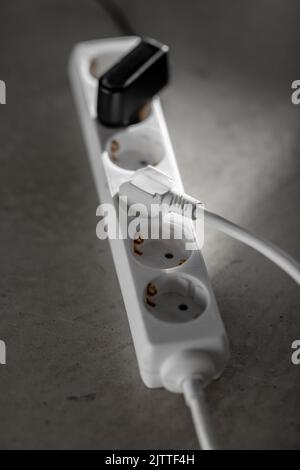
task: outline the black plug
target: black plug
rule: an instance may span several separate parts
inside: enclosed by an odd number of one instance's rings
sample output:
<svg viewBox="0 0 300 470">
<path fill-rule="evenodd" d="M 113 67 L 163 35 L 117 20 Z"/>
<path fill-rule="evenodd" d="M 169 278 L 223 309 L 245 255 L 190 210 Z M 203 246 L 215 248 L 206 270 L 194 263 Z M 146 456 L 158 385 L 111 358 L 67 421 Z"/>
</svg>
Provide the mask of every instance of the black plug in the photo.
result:
<svg viewBox="0 0 300 470">
<path fill-rule="evenodd" d="M 169 76 L 168 67 L 168 47 L 152 39 L 141 39 L 139 44 L 105 73 L 99 80 L 97 110 L 98 121 L 106 126 L 113 127 L 124 127 L 141 121 L 147 114 L 147 110 L 151 98 L 159 92 L 163 87 L 167 85 Z"/>
</svg>

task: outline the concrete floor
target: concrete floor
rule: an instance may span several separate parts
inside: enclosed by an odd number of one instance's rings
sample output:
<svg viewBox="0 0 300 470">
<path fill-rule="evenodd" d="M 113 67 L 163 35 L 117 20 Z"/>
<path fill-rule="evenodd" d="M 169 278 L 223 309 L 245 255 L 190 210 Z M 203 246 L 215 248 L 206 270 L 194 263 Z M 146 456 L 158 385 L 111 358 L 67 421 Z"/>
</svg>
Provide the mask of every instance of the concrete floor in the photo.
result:
<svg viewBox="0 0 300 470">
<path fill-rule="evenodd" d="M 147 390 L 140 380 L 124 308 L 108 244 L 97 240 L 95 233 L 97 200 L 67 76 L 67 62 L 73 44 L 89 39 L 119 35 L 118 30 L 104 11 L 94 1 L 78 0 L 18 0 L 1 4 L 0 77 L 7 85 L 7 104 L 0 107 L 0 280 L 0 337 L 7 343 L 7 366 L 0 366 L 0 449 L 31 448 L 154 448 L 197 448 L 197 443 L 189 414 L 181 397 L 161 390 Z M 154 36 L 172 46 L 173 84 L 163 93 L 163 104 L 185 186 L 211 208 L 260 233 L 300 259 L 299 186 L 300 162 L 299 109 L 290 102 L 291 80 L 299 79 L 300 7 L 296 0 L 240 0 L 200 2 L 126 0 L 126 15 L 139 33 Z M 204 253 L 221 312 L 231 341 L 232 357 L 223 377 L 208 388 L 208 400 L 220 439 L 225 448 L 300 448 L 300 368 L 290 364 L 291 342 L 300 338 L 299 290 L 287 277 L 260 256 L 220 235 L 207 231 Z"/>
</svg>

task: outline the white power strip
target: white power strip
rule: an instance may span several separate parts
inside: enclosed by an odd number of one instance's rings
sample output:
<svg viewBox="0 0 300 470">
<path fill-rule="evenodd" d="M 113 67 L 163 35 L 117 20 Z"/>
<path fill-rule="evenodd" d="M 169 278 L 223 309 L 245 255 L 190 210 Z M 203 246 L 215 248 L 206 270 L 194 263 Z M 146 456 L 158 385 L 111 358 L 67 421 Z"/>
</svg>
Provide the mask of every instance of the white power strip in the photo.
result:
<svg viewBox="0 0 300 470">
<path fill-rule="evenodd" d="M 151 388 L 163 386 L 174 392 L 182 392 L 182 387 L 175 376 L 168 372 L 180 361 L 184 363 L 184 355 L 187 355 L 189 362 L 202 363 L 204 357 L 214 358 L 205 362 L 210 379 L 219 377 L 227 362 L 229 355 L 228 341 L 200 249 L 192 251 L 186 250 L 184 240 L 145 240 L 141 249 L 137 248 L 133 240 L 118 239 L 109 241 L 127 313 L 141 376 L 146 386 Z M 120 185 L 132 177 L 135 170 L 147 165 L 155 165 L 174 179 L 176 191 L 183 192 L 183 187 L 159 99 L 155 98 L 152 102 L 150 115 L 142 122 L 123 129 L 115 129 L 102 126 L 96 118 L 96 107 L 98 84 L 98 78 L 119 58 L 125 54 L 137 44 L 139 38 L 130 37 L 92 41 L 78 44 L 74 49 L 71 57 L 69 70 L 73 90 L 99 198 L 102 203 L 114 203 L 117 207 L 117 197 Z M 153 286 L 158 293 L 157 307 L 153 308 L 147 294 Z M 117 143 L 120 150 L 116 158 L 109 149 Z M 191 232 L 196 240 L 193 225 L 190 221 Z"/>
<path fill-rule="evenodd" d="M 161 373 L 163 364 L 180 351 L 187 350 L 206 352 L 214 356 L 218 365 L 214 375 L 218 377 L 223 370 L 228 358 L 227 338 L 200 250 L 191 251 L 185 250 L 184 240 L 149 240 L 144 241 L 142 255 L 136 255 L 133 240 L 110 240 L 111 249 L 129 321 L 141 375 L 144 382 L 148 387 L 162 387 Z M 159 99 L 153 100 L 151 115 L 144 121 L 123 130 L 116 130 L 103 127 L 96 119 L 96 106 L 98 81 L 96 77 L 102 74 L 120 57 L 128 52 L 137 42 L 137 38 L 118 38 L 114 39 L 94 41 L 78 44 L 73 51 L 70 63 L 70 76 L 98 193 L 101 202 L 110 203 L 115 202 L 120 185 L 131 177 L 134 171 L 147 163 L 152 164 L 174 178 L 178 191 L 182 191 L 183 187 L 166 126 Z M 156 312 L 146 307 L 146 291 L 149 283 L 154 283 L 162 293 L 161 306 Z M 111 140 L 118 141 L 121 150 L 117 162 L 112 160 L 108 154 Z M 178 308 L 182 305 L 188 305 L 188 311 L 182 313 L 178 322 Z M 189 321 L 181 321 L 184 314 Z"/>
<path fill-rule="evenodd" d="M 189 231 L 192 235 L 194 250 L 187 250 L 185 240 L 140 238 L 138 242 L 131 239 L 109 239 L 115 265 L 127 313 L 141 375 L 144 382 L 149 388 L 162 387 L 174 392 L 183 393 L 191 409 L 195 426 L 202 448 L 210 449 L 216 446 L 202 395 L 202 388 L 212 379 L 221 375 L 229 357 L 228 341 L 197 240 L 195 229 L 190 219 Z M 183 187 L 159 99 L 152 99 L 150 115 L 139 123 L 121 128 L 104 127 L 97 118 L 97 106 L 98 80 L 118 59 L 125 55 L 138 44 L 139 38 L 129 37 L 92 41 L 79 44 L 74 48 L 70 62 L 70 77 L 100 202 L 113 204 L 118 213 L 118 194 L 131 194 L 135 202 L 140 203 L 142 198 L 151 205 L 152 181 L 148 186 L 148 176 L 155 178 L 154 188 L 159 180 L 165 181 L 171 205 L 178 200 L 176 195 L 184 195 Z M 300 267 L 297 261 L 268 241 L 254 235 L 217 215 L 205 210 L 206 221 L 217 229 L 255 249 L 271 260 L 300 284 Z M 168 183 L 170 177 L 175 183 L 170 190 Z M 147 182 L 136 184 L 137 180 Z"/>
</svg>

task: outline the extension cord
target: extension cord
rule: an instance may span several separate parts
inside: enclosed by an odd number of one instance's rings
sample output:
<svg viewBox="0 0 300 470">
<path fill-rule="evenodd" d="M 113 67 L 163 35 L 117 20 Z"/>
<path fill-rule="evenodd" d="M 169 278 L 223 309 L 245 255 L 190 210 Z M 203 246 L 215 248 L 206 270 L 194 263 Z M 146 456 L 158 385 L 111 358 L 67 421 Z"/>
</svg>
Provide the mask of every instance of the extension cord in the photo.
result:
<svg viewBox="0 0 300 470">
<path fill-rule="evenodd" d="M 110 245 L 124 300 L 142 379 L 148 387 L 164 387 L 173 392 L 183 393 L 191 411 L 200 444 L 203 449 L 218 448 L 210 421 L 202 389 L 212 380 L 220 376 L 226 364 L 229 354 L 228 342 L 200 250 L 203 239 L 199 240 L 199 220 L 204 230 L 204 222 L 256 250 L 276 264 L 300 286 L 300 265 L 293 257 L 270 242 L 207 210 L 201 202 L 184 193 L 182 184 L 158 97 L 149 101 L 167 82 L 168 75 L 167 58 L 168 48 L 153 39 L 124 38 L 88 42 L 78 45 L 73 51 L 70 63 L 70 76 L 96 185 L 101 202 L 109 204 L 119 216 L 118 224 L 121 236 L 109 237 Z M 126 238 L 131 227 L 128 216 L 136 204 L 144 220 L 151 221 L 151 235 L 149 240 L 148 224 L 139 226 L 139 231 Z M 155 239 L 152 229 L 160 219 L 164 233 L 180 228 L 185 235 L 188 227 L 188 239 L 169 238 Z M 110 68 L 123 55 L 122 60 Z M 155 205 L 158 212 L 151 212 Z M 156 216 L 160 213 L 164 214 L 162 218 Z"/>
<path fill-rule="evenodd" d="M 185 250 L 184 240 L 145 240 L 142 250 L 136 250 L 133 240 L 119 239 L 110 239 L 110 245 L 127 313 L 141 377 L 148 388 L 163 387 L 173 392 L 181 393 L 188 390 L 185 395 L 189 406 L 193 406 L 192 385 L 188 382 L 191 377 L 204 387 L 210 380 L 218 378 L 223 371 L 229 357 L 229 350 L 227 337 L 200 249 L 196 242 L 194 251 Z M 75 47 L 70 60 L 70 77 L 97 191 L 102 203 L 112 203 L 117 208 L 119 188 L 143 165 L 152 165 L 173 178 L 176 192 L 183 193 L 183 187 L 159 99 L 154 97 L 151 104 L 151 114 L 143 121 L 124 129 L 115 129 L 102 126 L 96 119 L 96 109 L 98 78 L 117 60 L 137 44 L 139 38 L 129 37 L 92 41 L 79 44 Z M 149 286 L 154 286 L 158 294 L 156 308 L 149 304 Z M 115 144 L 121 151 L 113 156 L 111 149 Z M 191 233 L 196 241 L 193 223 L 189 220 Z M 209 443 L 203 443 L 203 448 L 210 448 Z"/>
</svg>

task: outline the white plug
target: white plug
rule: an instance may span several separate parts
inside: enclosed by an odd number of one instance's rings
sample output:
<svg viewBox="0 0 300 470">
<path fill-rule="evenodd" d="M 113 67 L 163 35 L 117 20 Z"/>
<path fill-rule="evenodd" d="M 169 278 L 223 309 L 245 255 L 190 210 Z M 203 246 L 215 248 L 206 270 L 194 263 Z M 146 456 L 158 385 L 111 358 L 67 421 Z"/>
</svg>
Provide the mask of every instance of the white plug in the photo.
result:
<svg viewBox="0 0 300 470">
<path fill-rule="evenodd" d="M 247 245 L 259 252 L 276 264 L 292 278 L 300 286 L 300 265 L 295 259 L 269 241 L 251 233 L 245 229 L 233 223 L 222 217 L 207 210 L 201 202 L 185 194 L 181 194 L 173 190 L 174 183 L 171 177 L 151 166 L 135 171 L 131 179 L 121 185 L 119 194 L 128 198 L 128 204 L 141 203 L 149 210 L 152 204 L 158 204 L 172 212 L 183 214 L 190 217 L 192 220 L 196 220 L 199 214 L 198 209 L 204 210 L 205 218 L 205 222 L 217 229 Z M 190 210 L 184 210 L 187 206 Z"/>
<path fill-rule="evenodd" d="M 165 208 L 171 212 L 182 214 L 189 213 L 191 218 L 195 220 L 197 216 L 197 208 L 204 208 L 201 202 L 185 194 L 181 194 L 174 189 L 174 183 L 173 179 L 161 171 L 149 165 L 150 166 L 137 170 L 130 179 L 122 184 L 119 189 L 119 196 L 127 197 L 127 202 L 129 206 L 136 203 L 144 205 L 149 215 L 151 212 L 151 205 L 155 204 Z"/>
</svg>

